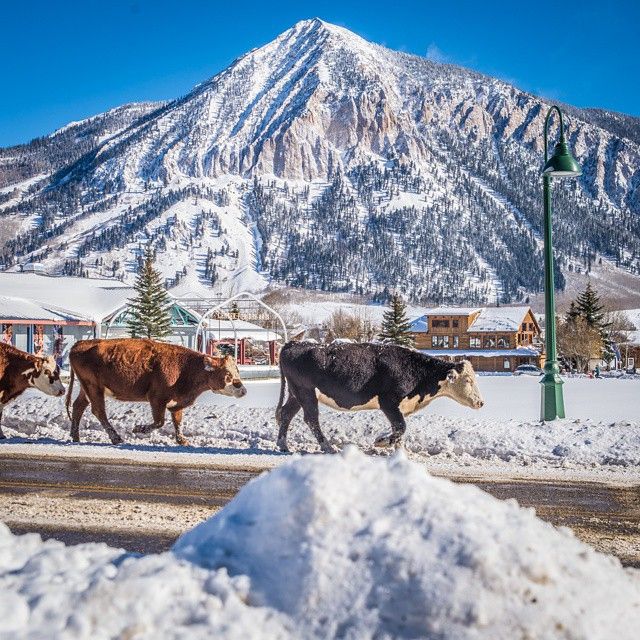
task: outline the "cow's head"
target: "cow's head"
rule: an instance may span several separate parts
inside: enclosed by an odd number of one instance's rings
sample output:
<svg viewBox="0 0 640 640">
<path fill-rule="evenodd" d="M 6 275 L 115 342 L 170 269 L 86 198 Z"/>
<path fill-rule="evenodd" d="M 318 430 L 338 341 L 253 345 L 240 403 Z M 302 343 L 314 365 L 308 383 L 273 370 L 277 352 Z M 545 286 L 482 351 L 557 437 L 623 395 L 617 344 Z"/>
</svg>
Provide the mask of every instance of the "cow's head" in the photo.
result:
<svg viewBox="0 0 640 640">
<path fill-rule="evenodd" d="M 470 361 L 465 361 L 455 364 L 448 372 L 444 380 L 440 382 L 440 386 L 442 394 L 447 396 L 466 406 L 476 409 L 479 409 L 485 404 L 477 384 L 476 376 Z"/>
<path fill-rule="evenodd" d="M 239 398 L 245 396 L 247 391 L 240 377 L 238 369 L 234 359 L 229 354 L 223 358 L 206 357 L 205 362 L 205 369 L 209 374 L 209 387 L 211 391 L 224 395 Z"/>
<path fill-rule="evenodd" d="M 34 362 L 32 368 L 25 372 L 30 385 L 49 395 L 56 396 L 64 396 L 65 390 L 60 378 L 60 371 L 59 367 L 52 356 L 46 357 L 37 357 Z"/>
</svg>

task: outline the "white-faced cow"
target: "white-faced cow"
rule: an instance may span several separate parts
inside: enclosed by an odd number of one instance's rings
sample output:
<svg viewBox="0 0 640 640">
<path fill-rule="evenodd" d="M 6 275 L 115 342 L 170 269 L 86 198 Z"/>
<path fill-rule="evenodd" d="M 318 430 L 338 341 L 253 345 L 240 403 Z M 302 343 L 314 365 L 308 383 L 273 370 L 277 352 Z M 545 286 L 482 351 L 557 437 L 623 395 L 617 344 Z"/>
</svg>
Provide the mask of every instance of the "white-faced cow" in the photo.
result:
<svg viewBox="0 0 640 640">
<path fill-rule="evenodd" d="M 29 388 L 35 388 L 48 395 L 57 396 L 64 395 L 64 387 L 60 380 L 60 370 L 52 356 L 42 357 L 29 354 L 10 345 L 0 343 L 0 439 L 6 438 L 1 428 L 2 412 L 5 405 Z"/>
<path fill-rule="evenodd" d="M 150 402 L 153 424 L 136 426 L 133 432 L 146 433 L 164 426 L 166 409 L 171 413 L 177 444 L 188 445 L 181 428 L 183 409 L 193 404 L 199 395 L 208 390 L 217 393 L 238 398 L 247 394 L 234 360 L 229 356 L 222 358 L 211 357 L 184 347 L 151 340 L 150 339 L 79 340 L 70 351 L 71 376 L 66 401 L 67 412 L 71 420 L 71 438 L 79 442 L 79 427 L 82 414 L 90 403 L 93 412 L 115 445 L 123 441 L 110 423 L 105 410 L 105 395 L 123 401 L 146 401 Z M 78 377 L 81 389 L 73 404 L 71 414 L 69 409 L 75 375 Z"/>
<path fill-rule="evenodd" d="M 380 409 L 391 423 L 392 434 L 379 437 L 375 442 L 376 446 L 399 446 L 406 429 L 405 417 L 426 406 L 437 397 L 448 397 L 466 406 L 477 409 L 485 404 L 476 383 L 474 370 L 469 362 L 451 363 L 424 355 L 416 351 L 394 345 L 365 343 L 361 344 L 333 344 L 325 346 L 304 342 L 290 342 L 285 345 L 280 354 L 281 382 L 280 398 L 276 412 L 276 419 L 279 425 L 278 447 L 287 452 L 287 430 L 292 419 L 302 407 L 305 419 L 324 452 L 332 452 L 333 448 L 324 437 L 319 424 L 318 402 L 339 410 L 350 411 Z M 286 384 L 289 389 L 289 397 L 283 405 Z"/>
</svg>

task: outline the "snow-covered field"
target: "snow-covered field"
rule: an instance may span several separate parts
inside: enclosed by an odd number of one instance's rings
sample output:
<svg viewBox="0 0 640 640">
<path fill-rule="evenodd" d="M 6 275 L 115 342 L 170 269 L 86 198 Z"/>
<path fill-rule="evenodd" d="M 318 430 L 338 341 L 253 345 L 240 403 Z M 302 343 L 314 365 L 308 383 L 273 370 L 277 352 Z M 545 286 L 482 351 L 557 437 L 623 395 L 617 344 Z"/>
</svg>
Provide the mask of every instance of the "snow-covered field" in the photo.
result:
<svg viewBox="0 0 640 640">
<path fill-rule="evenodd" d="M 0 638 L 62 638 L 371 638 L 412 637 L 511 639 L 515 638 L 634 639 L 640 626 L 640 571 L 622 568 L 617 559 L 601 554 L 511 501 L 500 501 L 475 488 L 432 477 L 402 454 L 388 459 L 371 458 L 350 447 L 341 455 L 296 457 L 274 471 L 251 482 L 220 513 L 181 536 L 171 552 L 141 557 L 95 543 L 69 547 L 54 541 L 42 542 L 36 534 L 16 537 L 0 526 Z"/>
<path fill-rule="evenodd" d="M 411 457 L 428 463 L 430 469 L 446 465 L 450 474 L 477 468 L 492 468 L 535 475 L 537 470 L 550 469 L 561 470 L 564 478 L 614 476 L 624 482 L 640 482 L 640 380 L 624 380 L 575 378 L 565 381 L 565 396 L 568 419 L 541 424 L 538 419 L 540 386 L 536 377 L 482 376 L 478 381 L 486 403 L 480 411 L 473 411 L 446 399 L 438 399 L 431 406 L 408 418 L 406 449 Z M 216 453 L 229 457 L 262 458 L 265 467 L 281 463 L 283 456 L 274 456 L 277 429 L 273 415 L 279 391 L 279 381 L 249 381 L 247 398 L 235 400 L 212 394 L 204 394 L 196 405 L 185 411 L 184 430 L 192 445 L 191 449 L 176 447 L 169 419 L 163 429 L 148 436 L 132 434 L 134 425 L 151 422 L 148 405 L 108 401 L 108 411 L 116 428 L 129 446 L 115 448 L 102 446 L 103 455 L 128 457 L 160 449 L 187 458 L 189 452 L 204 456 Z M 63 407 L 63 401 L 31 392 L 5 408 L 2 426 L 9 437 L 65 443 L 69 442 L 69 422 Z M 352 443 L 367 451 L 371 449 L 375 438 L 389 428 L 381 412 L 344 413 L 322 408 L 321 423 L 328 438 L 339 447 Z M 291 449 L 299 451 L 317 451 L 316 442 L 299 414 L 292 423 L 289 438 Z M 107 435 L 87 410 L 80 430 L 83 443 L 108 443 Z M 15 440 L 0 446 L 6 450 L 36 450 L 33 444 L 16 444 Z M 75 450 L 83 447 L 64 447 Z"/>
</svg>

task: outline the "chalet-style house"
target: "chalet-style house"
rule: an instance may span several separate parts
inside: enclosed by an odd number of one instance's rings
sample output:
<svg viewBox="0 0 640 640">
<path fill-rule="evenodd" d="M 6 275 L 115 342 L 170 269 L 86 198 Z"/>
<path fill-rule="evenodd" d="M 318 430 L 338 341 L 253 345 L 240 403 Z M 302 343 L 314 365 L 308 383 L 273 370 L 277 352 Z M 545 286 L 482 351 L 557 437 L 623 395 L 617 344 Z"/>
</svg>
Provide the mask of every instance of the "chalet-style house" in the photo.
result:
<svg viewBox="0 0 640 640">
<path fill-rule="evenodd" d="M 411 325 L 410 332 L 414 337 L 416 349 L 430 355 L 456 361 L 464 359 L 470 360 L 475 370 L 513 372 L 520 364 L 533 364 L 541 367 L 544 363 L 540 327 L 530 307 L 510 307 L 465 308 L 457 307 L 439 307 L 427 310 L 426 314 L 414 320 Z"/>
</svg>

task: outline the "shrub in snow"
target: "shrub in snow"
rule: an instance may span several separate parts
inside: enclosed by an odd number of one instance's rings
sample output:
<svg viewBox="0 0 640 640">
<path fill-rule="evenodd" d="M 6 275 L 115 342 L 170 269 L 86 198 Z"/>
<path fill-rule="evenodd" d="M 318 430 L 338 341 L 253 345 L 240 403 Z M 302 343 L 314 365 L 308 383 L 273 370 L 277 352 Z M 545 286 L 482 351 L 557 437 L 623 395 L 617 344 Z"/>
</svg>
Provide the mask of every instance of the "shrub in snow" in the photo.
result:
<svg viewBox="0 0 640 640">
<path fill-rule="evenodd" d="M 472 486 L 463 486 L 433 477 L 400 454 L 388 460 L 368 458 L 350 446 L 343 455 L 299 458 L 248 484 L 222 512 L 182 536 L 173 548 L 176 554 L 206 568 L 225 567 L 232 574 L 246 574 L 251 578 L 250 603 L 278 609 L 293 618 L 301 637 L 574 638 L 635 638 L 640 625 L 640 573 L 623 569 L 617 559 L 599 554 L 564 531 L 559 531 L 513 501 L 502 502 Z"/>
<path fill-rule="evenodd" d="M 95 543 L 70 547 L 32 535 L 16 537 L 0 524 L 0 638 L 243 638 L 386 638 L 491 639 L 550 638 L 635 640 L 640 623 L 640 571 L 623 569 L 616 558 L 599 554 L 564 531 L 559 531 L 513 501 L 501 502 L 476 488 L 434 478 L 401 454 L 389 459 L 369 458 L 350 447 L 340 456 L 297 457 L 276 470 L 251 482 L 218 514 L 179 538 L 172 553 L 139 557 Z"/>
</svg>

